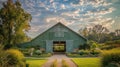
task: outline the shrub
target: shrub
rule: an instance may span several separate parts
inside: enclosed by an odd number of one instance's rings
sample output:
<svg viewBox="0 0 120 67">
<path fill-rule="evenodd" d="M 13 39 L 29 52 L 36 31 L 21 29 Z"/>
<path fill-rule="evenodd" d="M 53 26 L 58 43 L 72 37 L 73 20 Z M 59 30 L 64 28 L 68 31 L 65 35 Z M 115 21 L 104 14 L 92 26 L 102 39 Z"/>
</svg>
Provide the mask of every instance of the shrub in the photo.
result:
<svg viewBox="0 0 120 67">
<path fill-rule="evenodd" d="M 87 50 L 80 50 L 78 51 L 80 55 L 88 55 L 89 53 L 89 51 Z"/>
<path fill-rule="evenodd" d="M 97 55 L 101 53 L 101 51 L 99 50 L 92 50 L 91 49 L 90 54 L 95 55 Z"/>
<path fill-rule="evenodd" d="M 112 49 L 114 50 L 104 51 L 102 54 L 101 63 L 102 67 L 120 67 L 120 50 L 119 52 L 120 49 Z"/>
<path fill-rule="evenodd" d="M 17 67 L 25 67 L 25 60 L 24 55 L 18 50 L 14 49 L 10 49 L 5 52 L 8 54 L 7 59 L 8 59 L 8 63 L 10 66 Z"/>
<path fill-rule="evenodd" d="M 36 49 L 35 54 L 40 55 L 42 54 L 42 51 L 41 50 L 37 50 Z"/>
<path fill-rule="evenodd" d="M 80 55 L 83 55 L 84 54 L 84 50 L 80 50 L 78 51 Z"/>
<path fill-rule="evenodd" d="M 8 54 L 3 50 L 3 46 L 0 45 L 0 67 L 7 67 L 8 66 L 7 62 L 8 64 L 8 59 L 7 58 Z"/>
<path fill-rule="evenodd" d="M 50 53 L 42 53 L 41 56 L 45 57 L 49 57 L 53 55 Z"/>
</svg>

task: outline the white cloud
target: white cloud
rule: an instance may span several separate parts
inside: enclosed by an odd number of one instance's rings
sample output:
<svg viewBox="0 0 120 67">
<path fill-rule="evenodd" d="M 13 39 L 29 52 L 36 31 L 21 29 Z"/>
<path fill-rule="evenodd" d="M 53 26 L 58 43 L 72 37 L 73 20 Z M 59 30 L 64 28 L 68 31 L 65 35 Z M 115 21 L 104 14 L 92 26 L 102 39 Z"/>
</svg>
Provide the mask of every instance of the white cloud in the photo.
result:
<svg viewBox="0 0 120 67">
<path fill-rule="evenodd" d="M 75 14 L 79 14 L 80 10 L 79 8 L 78 10 L 74 11 Z"/>
<path fill-rule="evenodd" d="M 72 17 L 80 16 L 79 11 L 80 13 L 80 9 L 78 9 L 72 12 L 65 12 L 60 15 Z"/>
<path fill-rule="evenodd" d="M 64 9 L 65 9 L 65 5 L 63 4 L 61 4 L 61 8 Z"/>
<path fill-rule="evenodd" d="M 75 22 L 64 19 L 66 18 L 58 17 L 53 17 L 51 18 L 46 18 L 46 22 L 49 23 L 53 23 L 54 24 L 60 22 L 68 26 L 69 25 L 73 24 Z"/>
</svg>

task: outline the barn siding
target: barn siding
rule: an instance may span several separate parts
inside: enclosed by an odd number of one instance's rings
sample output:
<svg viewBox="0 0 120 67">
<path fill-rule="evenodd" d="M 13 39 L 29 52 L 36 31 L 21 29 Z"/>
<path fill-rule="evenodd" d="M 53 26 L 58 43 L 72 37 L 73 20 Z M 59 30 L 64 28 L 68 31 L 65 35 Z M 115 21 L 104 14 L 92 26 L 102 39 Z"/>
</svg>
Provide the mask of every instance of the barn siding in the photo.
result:
<svg viewBox="0 0 120 67">
<path fill-rule="evenodd" d="M 53 48 L 52 50 L 53 41 L 66 41 L 66 52 L 73 52 L 74 50 L 75 49 L 79 47 L 79 45 L 82 45 L 86 43 L 87 41 L 85 38 L 80 35 L 78 35 L 78 34 L 67 27 L 60 23 L 57 24 L 43 33 L 38 36 L 30 42 L 29 41 L 29 45 L 33 46 L 40 45 L 41 47 L 46 49 L 46 52 L 52 52 Z M 67 31 L 68 32 L 64 32 L 64 37 L 55 37 L 55 32 L 52 32 L 58 27 L 59 27 Z"/>
</svg>

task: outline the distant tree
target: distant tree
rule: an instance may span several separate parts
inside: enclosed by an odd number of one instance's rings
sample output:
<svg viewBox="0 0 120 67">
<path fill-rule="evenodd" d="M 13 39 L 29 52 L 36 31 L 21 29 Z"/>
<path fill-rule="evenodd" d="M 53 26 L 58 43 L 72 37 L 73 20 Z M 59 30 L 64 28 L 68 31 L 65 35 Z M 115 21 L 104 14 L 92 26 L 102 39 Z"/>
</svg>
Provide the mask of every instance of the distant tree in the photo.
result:
<svg viewBox="0 0 120 67">
<path fill-rule="evenodd" d="M 118 36 L 120 36 L 120 29 L 116 29 L 115 31 L 115 35 Z"/>
<path fill-rule="evenodd" d="M 101 43 L 99 42 L 103 42 L 104 39 L 105 41 L 105 37 L 109 38 L 108 37 L 108 35 L 106 34 L 109 34 L 109 30 L 105 27 L 102 27 L 104 26 L 97 24 L 99 25 L 96 25 L 92 28 L 84 28 L 83 31 L 82 29 L 80 33 L 84 35 L 84 36 L 90 40 L 91 40 Z M 106 35 L 107 35 L 107 36 L 106 36 Z"/>
<path fill-rule="evenodd" d="M 1 24 L 0 31 L 1 29 L 1 33 L 0 34 L 2 34 L 1 36 L 4 38 L 3 43 L 4 45 L 8 45 L 6 47 L 9 45 L 10 46 L 14 44 L 14 45 L 17 44 L 21 43 L 22 42 L 26 41 L 27 38 L 27 34 L 26 36 L 25 31 L 28 31 L 30 28 L 29 22 L 31 19 L 31 15 L 24 10 L 21 5 L 19 1 L 18 0 L 14 2 L 11 0 L 6 1 L 8 2 L 3 3 L 3 6 L 0 10 L 0 17 L 2 21 L 0 24 Z"/>
<path fill-rule="evenodd" d="M 89 33 L 89 32 L 88 28 L 83 28 L 85 29 L 80 29 L 79 32 L 81 34 L 85 37 L 87 37 Z"/>
</svg>

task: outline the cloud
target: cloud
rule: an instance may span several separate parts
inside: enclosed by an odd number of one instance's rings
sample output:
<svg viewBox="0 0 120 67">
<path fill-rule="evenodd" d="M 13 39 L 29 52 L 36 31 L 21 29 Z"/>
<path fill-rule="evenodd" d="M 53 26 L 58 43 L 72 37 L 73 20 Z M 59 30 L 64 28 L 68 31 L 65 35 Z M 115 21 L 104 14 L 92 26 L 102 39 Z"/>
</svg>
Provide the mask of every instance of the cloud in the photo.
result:
<svg viewBox="0 0 120 67">
<path fill-rule="evenodd" d="M 80 13 L 80 9 L 76 9 L 78 10 L 74 10 L 73 12 L 67 12 L 61 13 L 61 15 L 66 16 L 72 17 L 79 16 L 80 16 L 79 11 Z"/>
<path fill-rule="evenodd" d="M 66 8 L 64 4 L 61 4 L 61 8 L 64 9 Z"/>
<path fill-rule="evenodd" d="M 73 21 L 70 22 L 71 21 L 64 19 L 66 18 L 58 17 L 54 17 L 50 18 L 46 18 L 46 22 L 49 23 L 55 23 L 53 24 L 60 22 L 66 25 L 66 26 L 71 25 L 75 22 L 71 22 Z"/>
<path fill-rule="evenodd" d="M 61 22 L 67 26 L 68 26 L 74 30 L 76 31 L 81 28 L 87 27 L 91 27 L 95 25 L 96 24 L 101 24 L 105 26 L 105 27 L 112 28 L 112 25 L 116 23 L 115 19 L 111 17 L 114 17 L 110 15 L 112 15 L 112 13 L 114 14 L 113 10 L 114 11 L 119 10 L 112 6 L 113 4 L 113 2 L 118 2 L 118 0 L 109 0 L 111 1 L 107 0 L 19 0 L 24 2 L 22 3 L 23 7 L 27 12 L 31 13 L 33 18 L 31 24 L 32 28 L 31 29 L 30 35 L 34 35 L 39 34 L 53 25 L 59 22 Z"/>
</svg>

